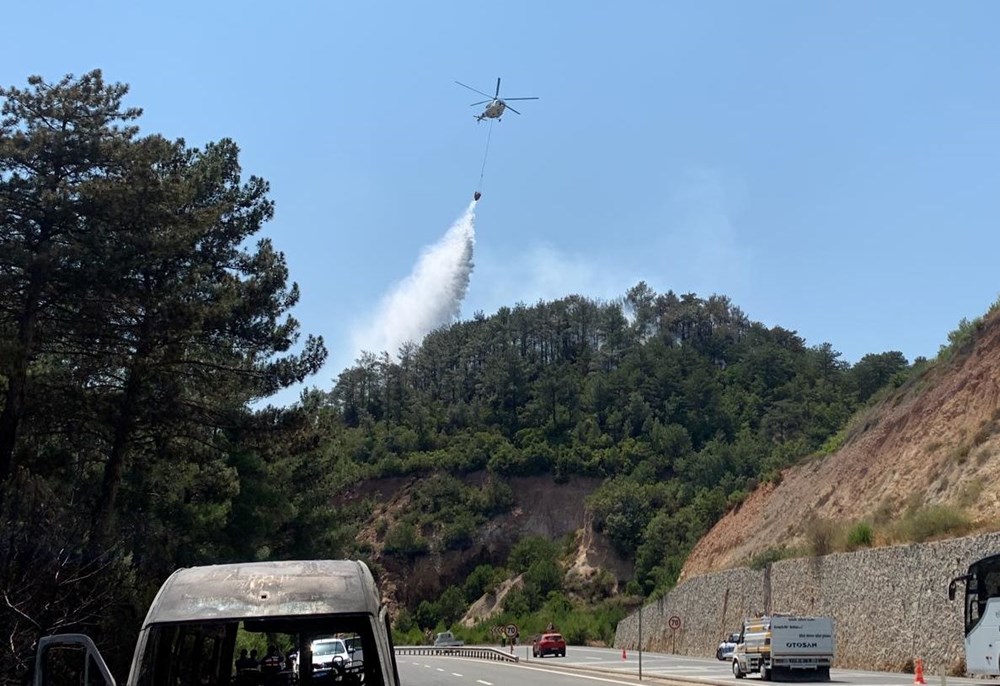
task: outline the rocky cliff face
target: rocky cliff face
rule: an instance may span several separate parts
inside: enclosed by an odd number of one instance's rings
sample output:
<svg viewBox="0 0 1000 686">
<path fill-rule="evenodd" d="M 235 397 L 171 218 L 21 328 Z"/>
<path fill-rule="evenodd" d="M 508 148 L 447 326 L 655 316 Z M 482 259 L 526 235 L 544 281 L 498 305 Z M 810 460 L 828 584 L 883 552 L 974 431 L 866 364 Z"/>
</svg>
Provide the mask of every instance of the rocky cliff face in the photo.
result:
<svg viewBox="0 0 1000 686">
<path fill-rule="evenodd" d="M 970 351 L 963 351 L 948 362 L 936 363 L 877 405 L 855 419 L 843 448 L 832 454 L 785 470 L 779 484 L 766 484 L 750 495 L 738 508 L 724 516 L 695 547 L 682 570 L 681 579 L 742 564 L 775 546 L 808 547 L 807 528 L 814 521 L 849 522 L 865 518 L 891 520 L 909 508 L 943 503 L 965 511 L 979 529 L 996 529 L 1000 514 L 1000 440 L 1000 311 L 986 318 Z"/>
</svg>

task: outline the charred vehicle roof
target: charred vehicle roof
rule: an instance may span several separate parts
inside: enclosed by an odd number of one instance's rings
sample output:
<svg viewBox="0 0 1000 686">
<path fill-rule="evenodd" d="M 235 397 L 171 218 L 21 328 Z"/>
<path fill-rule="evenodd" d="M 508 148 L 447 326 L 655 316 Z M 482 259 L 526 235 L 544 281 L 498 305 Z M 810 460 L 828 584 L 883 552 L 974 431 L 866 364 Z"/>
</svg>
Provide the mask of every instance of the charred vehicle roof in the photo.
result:
<svg viewBox="0 0 1000 686">
<path fill-rule="evenodd" d="M 164 623 L 231 619 L 327 615 L 334 614 L 379 614 L 380 600 L 372 575 L 366 566 L 356 561 L 342 560 L 313 560 L 240 563 L 179 569 L 166 580 L 149 608 L 143 627 Z"/>
</svg>

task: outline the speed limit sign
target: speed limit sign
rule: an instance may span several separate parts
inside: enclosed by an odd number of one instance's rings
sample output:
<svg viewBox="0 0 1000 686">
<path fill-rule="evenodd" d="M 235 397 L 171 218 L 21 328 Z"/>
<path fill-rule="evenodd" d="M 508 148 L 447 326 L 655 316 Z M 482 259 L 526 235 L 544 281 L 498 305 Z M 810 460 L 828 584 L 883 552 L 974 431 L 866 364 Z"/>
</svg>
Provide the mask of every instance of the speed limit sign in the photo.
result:
<svg viewBox="0 0 1000 686">
<path fill-rule="evenodd" d="M 518 635 L 518 628 L 516 624 L 511 623 L 505 626 L 505 632 L 508 637 L 512 638 Z"/>
<path fill-rule="evenodd" d="M 675 615 L 670 617 L 668 621 L 668 625 L 670 629 L 676 630 L 680 628 L 682 624 L 680 617 Z"/>
</svg>

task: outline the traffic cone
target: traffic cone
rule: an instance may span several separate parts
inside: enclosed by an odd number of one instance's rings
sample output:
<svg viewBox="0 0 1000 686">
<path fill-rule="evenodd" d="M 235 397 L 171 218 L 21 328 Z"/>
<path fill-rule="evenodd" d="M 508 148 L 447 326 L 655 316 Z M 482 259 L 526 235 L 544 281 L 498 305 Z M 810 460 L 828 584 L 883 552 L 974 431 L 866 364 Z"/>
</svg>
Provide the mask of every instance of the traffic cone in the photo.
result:
<svg viewBox="0 0 1000 686">
<path fill-rule="evenodd" d="M 623 645 L 622 654 L 622 660 L 627 660 L 626 649 Z"/>
<path fill-rule="evenodd" d="M 923 670 L 922 659 L 918 657 L 915 663 L 915 669 L 914 684 L 927 684 L 924 677 Z"/>
</svg>

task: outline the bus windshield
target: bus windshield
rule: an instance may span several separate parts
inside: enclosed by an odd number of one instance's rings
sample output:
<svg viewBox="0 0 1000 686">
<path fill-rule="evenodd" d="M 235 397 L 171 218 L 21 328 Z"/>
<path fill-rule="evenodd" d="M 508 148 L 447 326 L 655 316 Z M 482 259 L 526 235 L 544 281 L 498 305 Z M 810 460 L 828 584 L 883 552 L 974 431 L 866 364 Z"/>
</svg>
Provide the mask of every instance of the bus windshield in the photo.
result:
<svg viewBox="0 0 1000 686">
<path fill-rule="evenodd" d="M 966 586 L 965 611 L 965 631 L 967 635 L 977 624 L 985 611 L 988 599 L 1000 597 L 1000 555 L 995 555 L 981 560 L 970 566 Z"/>
</svg>

